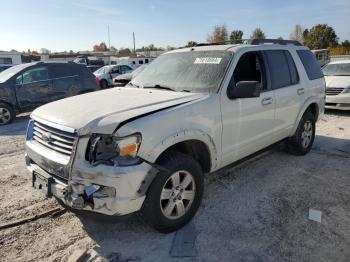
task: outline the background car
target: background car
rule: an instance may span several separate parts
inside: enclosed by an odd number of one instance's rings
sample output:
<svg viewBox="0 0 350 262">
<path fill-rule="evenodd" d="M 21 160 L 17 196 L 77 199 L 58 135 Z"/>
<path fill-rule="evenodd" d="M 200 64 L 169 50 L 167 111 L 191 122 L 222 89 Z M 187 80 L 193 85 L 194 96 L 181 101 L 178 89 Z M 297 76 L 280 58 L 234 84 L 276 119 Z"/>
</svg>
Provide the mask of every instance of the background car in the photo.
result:
<svg viewBox="0 0 350 262">
<path fill-rule="evenodd" d="M 100 82 L 100 88 L 105 89 L 113 85 L 113 80 L 116 76 L 132 72 L 133 70 L 132 66 L 122 64 L 124 65 L 111 65 L 105 66 L 95 71 L 94 74 L 99 80 Z"/>
<path fill-rule="evenodd" d="M 343 61 L 338 61 L 332 62 L 327 65 L 322 69 L 325 77 L 326 85 L 326 102 L 325 107 L 329 109 L 350 110 L 350 60 Z"/>
<path fill-rule="evenodd" d="M 0 73 L 0 125 L 4 125 L 10 123 L 18 113 L 30 111 L 39 106 L 59 99 L 93 91 L 99 90 L 100 88 L 95 77 L 84 65 L 68 62 L 35 62 L 14 66 Z"/>
<path fill-rule="evenodd" d="M 128 83 L 141 72 L 144 70 L 147 65 L 142 65 L 133 71 L 129 73 L 123 74 L 118 76 L 113 79 L 113 82 L 115 86 L 124 86 Z"/>
<path fill-rule="evenodd" d="M 1 72 L 15 65 L 11 64 L 0 64 L 0 72 Z"/>
</svg>

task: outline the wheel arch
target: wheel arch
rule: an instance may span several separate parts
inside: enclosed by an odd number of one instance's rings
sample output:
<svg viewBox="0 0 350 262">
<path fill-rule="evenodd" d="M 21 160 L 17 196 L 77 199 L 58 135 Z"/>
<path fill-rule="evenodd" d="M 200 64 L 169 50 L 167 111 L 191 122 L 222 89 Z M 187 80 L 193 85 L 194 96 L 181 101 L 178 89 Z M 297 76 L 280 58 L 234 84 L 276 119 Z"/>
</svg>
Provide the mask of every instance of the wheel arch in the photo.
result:
<svg viewBox="0 0 350 262">
<path fill-rule="evenodd" d="M 182 131 L 171 136 L 164 140 L 156 146 L 146 155 L 142 157 L 151 162 L 156 163 L 165 154 L 171 151 L 177 151 L 182 153 L 188 155 L 192 156 L 201 166 L 204 173 L 207 173 L 214 169 L 218 165 L 217 150 L 215 145 L 212 139 L 206 134 L 202 132 L 198 131 Z"/>
<path fill-rule="evenodd" d="M 301 110 L 300 111 L 293 128 L 291 135 L 293 135 L 296 131 L 300 121 L 303 116 L 306 112 L 310 111 L 314 114 L 315 118 L 315 121 L 317 121 L 320 114 L 320 107 L 316 100 L 309 100 L 305 102 Z"/>
</svg>

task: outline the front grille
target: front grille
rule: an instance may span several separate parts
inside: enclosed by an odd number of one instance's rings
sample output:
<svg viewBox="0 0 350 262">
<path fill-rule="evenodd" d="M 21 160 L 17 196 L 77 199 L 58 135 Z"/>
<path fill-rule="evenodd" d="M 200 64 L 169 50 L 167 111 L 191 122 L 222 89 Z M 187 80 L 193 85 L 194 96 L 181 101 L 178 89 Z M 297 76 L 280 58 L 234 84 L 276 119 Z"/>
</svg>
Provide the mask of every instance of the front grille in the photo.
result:
<svg viewBox="0 0 350 262">
<path fill-rule="evenodd" d="M 337 95 L 341 93 L 344 89 L 345 88 L 339 88 L 330 87 L 326 88 L 326 95 Z"/>
<path fill-rule="evenodd" d="M 47 125 L 37 121 L 34 121 L 33 128 L 33 140 L 40 144 L 42 146 L 66 156 L 71 156 L 73 150 L 75 138 L 75 134 L 60 130 Z"/>
</svg>

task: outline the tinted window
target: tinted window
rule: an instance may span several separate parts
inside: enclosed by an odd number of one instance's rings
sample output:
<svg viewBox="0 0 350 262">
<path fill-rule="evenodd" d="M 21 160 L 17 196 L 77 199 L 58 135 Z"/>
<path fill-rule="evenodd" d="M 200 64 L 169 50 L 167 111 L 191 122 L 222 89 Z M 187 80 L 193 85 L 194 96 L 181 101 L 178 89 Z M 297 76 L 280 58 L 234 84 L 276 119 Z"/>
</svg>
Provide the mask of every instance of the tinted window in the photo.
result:
<svg viewBox="0 0 350 262">
<path fill-rule="evenodd" d="M 272 88 L 275 89 L 280 88 L 291 85 L 292 83 L 287 58 L 284 51 L 282 50 L 269 50 L 271 51 L 266 51 L 267 59 L 267 61 L 269 68 L 271 79 Z"/>
<path fill-rule="evenodd" d="M 293 85 L 298 83 L 299 81 L 299 77 L 297 69 L 293 59 L 289 51 L 284 51 L 287 59 L 290 72 L 291 82 Z"/>
<path fill-rule="evenodd" d="M 48 79 L 48 71 L 46 67 L 35 67 L 37 68 L 33 68 L 23 73 L 23 84 L 27 84 L 32 82 L 43 81 Z"/>
<path fill-rule="evenodd" d="M 316 59 L 314 54 L 311 51 L 307 50 L 298 50 L 297 52 L 300 58 L 308 76 L 309 80 L 313 80 L 316 79 L 324 77 L 320 67 L 320 66 Z"/>
<path fill-rule="evenodd" d="M 123 73 L 127 72 L 132 71 L 132 68 L 126 65 L 122 65 L 121 68 L 121 70 Z"/>
<path fill-rule="evenodd" d="M 63 64 L 61 65 L 55 65 L 51 66 L 50 75 L 54 78 L 64 77 L 77 75 L 76 69 L 68 64 Z"/>
</svg>

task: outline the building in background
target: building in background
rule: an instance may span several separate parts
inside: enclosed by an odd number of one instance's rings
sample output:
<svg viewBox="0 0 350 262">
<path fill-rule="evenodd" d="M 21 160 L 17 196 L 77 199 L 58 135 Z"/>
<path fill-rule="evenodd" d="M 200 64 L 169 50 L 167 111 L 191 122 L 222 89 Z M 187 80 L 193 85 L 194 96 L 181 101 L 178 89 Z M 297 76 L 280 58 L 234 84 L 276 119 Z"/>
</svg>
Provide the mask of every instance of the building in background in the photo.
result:
<svg viewBox="0 0 350 262">
<path fill-rule="evenodd" d="M 12 52 L 0 51 L 0 64 L 21 64 L 22 62 L 21 53 L 17 52 Z"/>
</svg>

